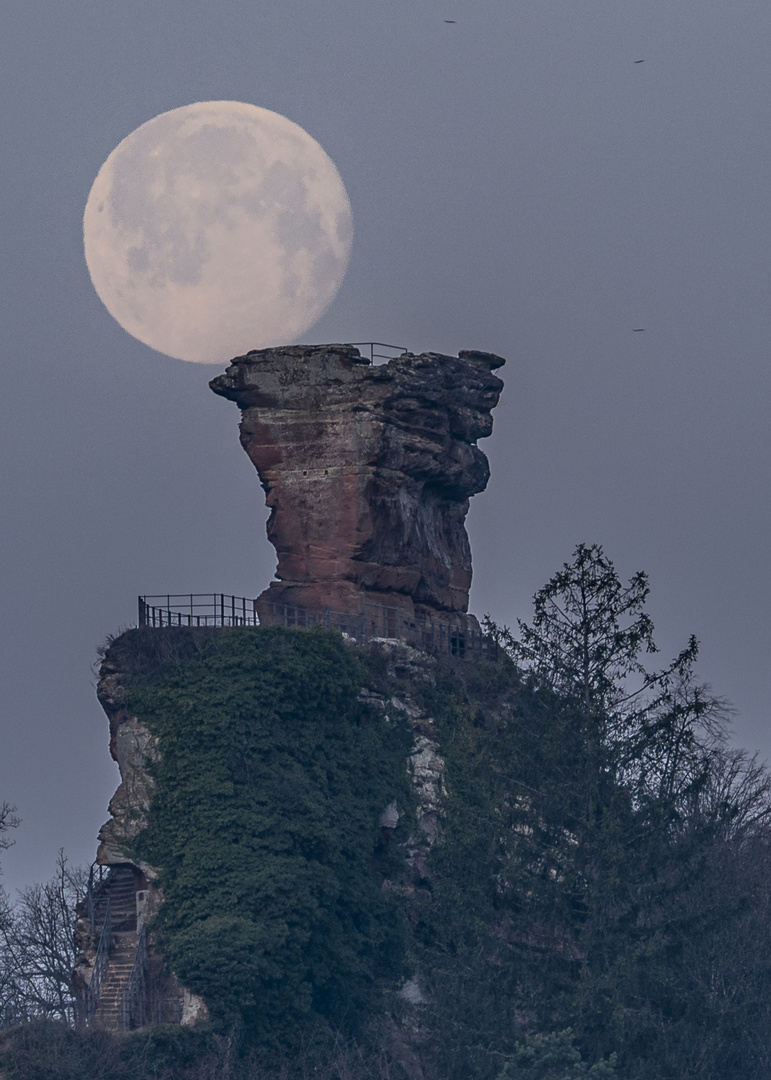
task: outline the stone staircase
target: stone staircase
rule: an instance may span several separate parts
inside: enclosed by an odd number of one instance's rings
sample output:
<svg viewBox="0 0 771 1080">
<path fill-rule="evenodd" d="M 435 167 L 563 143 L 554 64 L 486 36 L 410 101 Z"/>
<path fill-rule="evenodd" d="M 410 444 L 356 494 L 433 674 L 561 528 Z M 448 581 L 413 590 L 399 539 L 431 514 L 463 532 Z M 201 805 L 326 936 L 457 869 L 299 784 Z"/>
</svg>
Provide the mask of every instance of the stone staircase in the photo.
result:
<svg viewBox="0 0 771 1080">
<path fill-rule="evenodd" d="M 112 921 L 112 940 L 107 968 L 101 990 L 99 1005 L 95 1019 L 100 1027 L 110 1030 L 120 1030 L 122 1026 L 121 1019 L 121 1001 L 129 980 L 136 952 L 138 938 L 137 927 L 136 884 L 133 868 L 119 865 L 111 869 L 106 892 L 109 897 Z"/>
</svg>

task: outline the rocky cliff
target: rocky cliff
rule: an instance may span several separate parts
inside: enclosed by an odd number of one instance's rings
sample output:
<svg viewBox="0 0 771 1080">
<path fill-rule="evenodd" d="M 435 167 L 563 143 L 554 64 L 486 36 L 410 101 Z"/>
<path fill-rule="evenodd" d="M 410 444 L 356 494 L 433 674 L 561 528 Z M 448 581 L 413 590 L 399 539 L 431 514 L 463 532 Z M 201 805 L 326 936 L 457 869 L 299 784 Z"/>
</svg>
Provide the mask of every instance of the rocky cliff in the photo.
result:
<svg viewBox="0 0 771 1080">
<path fill-rule="evenodd" d="M 152 928 L 142 948 L 141 979 L 130 986 L 143 924 L 151 925 L 163 898 L 155 868 L 136 856 L 132 845 L 147 823 L 147 815 L 153 793 L 152 765 L 157 759 L 157 739 L 126 705 L 128 683 L 142 668 L 132 656 L 110 649 L 102 659 L 96 695 L 109 721 L 109 751 L 119 770 L 120 783 L 109 804 L 110 817 L 100 830 L 96 861 L 100 873 L 89 881 L 88 894 L 78 908 L 75 929 L 76 962 L 72 982 L 78 999 L 80 1024 L 112 1030 L 124 1030 L 149 1023 L 173 1022 L 191 1026 L 207 1018 L 205 1002 L 184 988 L 168 968 Z M 180 654 L 164 652 L 169 640 L 158 634 L 148 654 L 154 667 L 178 661 Z M 100 938 L 106 934 L 104 970 L 98 973 Z M 112 915 L 107 923 L 107 904 Z"/>
<path fill-rule="evenodd" d="M 504 385 L 493 373 L 505 360 L 488 352 L 462 351 L 456 358 L 435 353 L 406 354 L 374 367 L 351 345 L 282 347 L 255 351 L 234 359 L 225 373 L 209 383 L 214 392 L 236 402 L 242 411 L 241 442 L 258 472 L 271 513 L 266 531 L 278 554 L 277 578 L 260 597 L 264 610 L 271 601 L 311 609 L 361 613 L 368 604 L 397 610 L 402 615 L 456 624 L 467 611 L 471 574 L 471 552 L 464 524 L 471 496 L 485 489 L 489 476 L 488 462 L 476 442 L 492 432 L 492 412 Z"/>
<path fill-rule="evenodd" d="M 81 905 L 75 938 L 79 954 L 74 978 L 88 1026 L 119 1030 L 161 1021 L 193 1025 L 209 1016 L 204 995 L 218 969 L 217 949 L 229 950 L 233 942 L 216 944 L 210 928 L 229 918 L 260 929 L 260 949 L 280 967 L 290 963 L 283 932 L 271 943 L 272 919 L 299 921 L 298 942 L 315 923 L 365 890 L 368 899 L 354 921 L 369 919 L 373 942 L 379 938 L 378 920 L 394 921 L 393 903 L 417 912 L 427 897 L 428 855 L 439 833 L 445 797 L 444 767 L 435 720 L 411 690 L 433 685 L 436 659 L 395 640 L 378 640 L 362 650 L 336 635 L 269 627 L 231 630 L 175 628 L 129 630 L 113 641 L 102 661 L 97 693 L 110 722 L 110 746 L 122 780 L 110 804 L 111 817 L 100 831 L 99 863 L 110 870 L 95 883 L 91 903 Z M 203 925 L 203 983 L 173 941 L 177 912 L 183 911 L 183 938 L 191 934 L 190 906 L 201 908 L 191 923 Z M 143 924 L 149 927 L 140 992 L 142 1013 L 131 1012 L 131 973 Z M 196 994 L 177 981 L 156 930 L 159 915 L 184 982 L 192 979 Z M 402 980 L 399 996 L 405 1006 L 423 1001 L 420 977 Z M 103 974 L 99 974 L 98 945 L 110 901 L 112 928 Z M 192 712 L 165 695 L 180 678 L 195 705 Z M 292 879 L 291 892 L 271 909 L 276 874 Z M 311 910 L 300 919 L 294 908 L 308 887 L 312 892 Z M 256 801 L 273 823 L 251 821 L 250 809 Z M 315 932 L 320 942 L 340 931 L 333 918 L 331 927 Z M 207 863 L 213 833 L 216 873 Z M 222 889 L 223 875 L 241 896 L 234 906 L 232 888 Z M 333 951 L 325 966 L 346 963 Z M 294 865 L 292 848 L 299 843 L 303 855 Z M 172 915 L 161 913 L 170 892 Z M 96 979 L 102 987 L 89 1010 Z M 337 900 L 325 896 L 333 879 Z M 391 1036 L 401 1048 L 401 1035 L 395 1026 Z M 276 717 L 286 712 L 291 732 Z M 400 952 L 391 926 L 391 949 Z M 194 685 L 202 674 L 207 687 Z M 277 868 L 274 844 L 281 852 Z"/>
<path fill-rule="evenodd" d="M 262 623 L 271 623 L 271 604 L 369 616 L 372 610 L 390 613 L 370 626 L 370 637 L 397 638 L 409 619 L 453 630 L 475 620 L 467 614 L 472 559 L 464 524 L 470 496 L 486 487 L 490 468 L 476 441 L 489 434 L 502 383 L 492 372 L 505 361 L 489 353 L 403 355 L 381 366 L 371 366 L 352 345 L 277 347 L 240 356 L 210 385 L 215 392 L 236 402 L 242 410 L 241 442 L 257 469 L 271 510 L 267 534 L 278 552 L 277 578 L 257 601 Z M 156 732 L 127 705 L 127 687 L 134 680 L 193 661 L 209 635 L 171 635 L 136 631 L 123 636 L 105 655 L 97 694 L 110 722 L 110 751 L 120 768 L 121 782 L 110 804 L 111 817 L 100 832 L 97 862 L 112 869 L 80 913 L 77 981 L 89 1016 L 109 1027 L 146 1023 L 146 1016 L 130 1012 L 143 942 L 141 927 L 158 909 L 162 897 L 155 871 L 165 860 L 143 859 L 140 840 L 147 828 L 157 769 L 164 769 Z M 408 701 L 389 704 L 365 685 L 360 700 L 382 711 L 397 708 L 407 717 L 415 738 L 408 755 L 420 812 L 409 855 L 413 889 L 424 872 L 425 854 L 437 831 L 442 762 L 430 717 Z M 155 971 L 156 991 L 183 1023 L 205 1014 L 203 1001 L 182 988 L 164 967 L 151 932 L 146 971 Z M 107 942 L 106 961 L 98 958 L 98 941 L 106 935 L 108 900 L 114 913 L 120 912 L 120 929 Z M 379 808 L 385 832 L 398 827 L 404 811 L 392 801 Z M 125 959 L 117 952 L 117 933 L 124 933 Z"/>
</svg>

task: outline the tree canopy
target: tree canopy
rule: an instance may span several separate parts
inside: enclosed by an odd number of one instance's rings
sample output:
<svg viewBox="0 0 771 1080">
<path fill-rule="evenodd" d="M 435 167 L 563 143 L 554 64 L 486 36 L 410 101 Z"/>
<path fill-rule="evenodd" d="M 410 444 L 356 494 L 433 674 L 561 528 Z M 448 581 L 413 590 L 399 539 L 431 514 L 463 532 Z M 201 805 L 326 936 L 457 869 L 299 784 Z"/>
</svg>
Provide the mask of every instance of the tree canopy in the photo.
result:
<svg viewBox="0 0 771 1080">
<path fill-rule="evenodd" d="M 154 927 L 182 983 L 205 996 L 215 1022 L 209 1033 L 173 1033 L 175 1066 L 158 1051 L 152 1075 L 185 1080 L 221 1073 L 248 1080 L 264 1076 L 264 1050 L 276 1075 L 343 1080 L 651 1080 L 678 1078 L 768 1080 L 771 1061 L 771 783 L 764 765 L 730 743 L 730 709 L 698 679 L 695 637 L 667 665 L 658 666 L 644 573 L 623 583 L 599 545 L 579 545 L 572 559 L 536 594 L 533 619 L 514 632 L 487 621 L 487 631 L 500 646 L 498 659 L 438 660 L 411 674 L 326 632 L 247 628 L 199 636 L 185 630 L 128 632 L 110 646 L 111 659 L 132 680 L 127 703 L 158 738 L 154 800 L 134 853 L 158 868 L 165 899 Z M 443 797 L 434 842 L 419 843 L 407 760 L 428 723 L 444 764 Z M 10 1035 L 0 1053 L 11 1080 L 36 1075 Z M 146 1080 L 126 1059 L 132 1041 L 103 1049 L 115 1075 Z M 380 829 L 380 814 L 395 801 L 400 814 L 396 830 Z M 405 1000 L 405 984 L 420 986 L 419 1000 Z M 375 700 L 402 704 L 385 712 L 366 703 Z M 25 1066 L 13 1073 L 12 1042 Z M 199 1053 L 190 1049 L 198 1038 L 211 1040 Z M 59 1080 L 48 1062 L 40 1075 Z"/>
</svg>

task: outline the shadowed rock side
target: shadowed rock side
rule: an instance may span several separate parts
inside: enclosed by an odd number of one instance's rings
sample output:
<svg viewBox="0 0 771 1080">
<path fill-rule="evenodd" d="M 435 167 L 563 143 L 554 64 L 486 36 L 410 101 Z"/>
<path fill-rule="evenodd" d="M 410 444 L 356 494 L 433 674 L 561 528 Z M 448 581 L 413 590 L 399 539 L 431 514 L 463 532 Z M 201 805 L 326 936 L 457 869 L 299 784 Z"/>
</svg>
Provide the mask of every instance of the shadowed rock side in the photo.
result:
<svg viewBox="0 0 771 1080">
<path fill-rule="evenodd" d="M 214 392 L 236 402 L 242 411 L 241 443 L 257 469 L 271 512 L 266 531 L 278 554 L 277 578 L 259 599 L 312 609 L 360 613 L 369 603 L 398 609 L 402 615 L 452 623 L 467 612 L 472 572 L 470 547 L 464 524 L 471 495 L 484 490 L 489 478 L 488 460 L 475 443 L 492 432 L 492 412 L 504 385 L 493 373 L 505 360 L 489 353 L 462 350 L 456 358 L 435 353 L 405 354 L 381 366 L 371 366 L 352 345 L 282 347 L 255 351 L 233 360 L 225 373 L 209 383 Z"/>
</svg>

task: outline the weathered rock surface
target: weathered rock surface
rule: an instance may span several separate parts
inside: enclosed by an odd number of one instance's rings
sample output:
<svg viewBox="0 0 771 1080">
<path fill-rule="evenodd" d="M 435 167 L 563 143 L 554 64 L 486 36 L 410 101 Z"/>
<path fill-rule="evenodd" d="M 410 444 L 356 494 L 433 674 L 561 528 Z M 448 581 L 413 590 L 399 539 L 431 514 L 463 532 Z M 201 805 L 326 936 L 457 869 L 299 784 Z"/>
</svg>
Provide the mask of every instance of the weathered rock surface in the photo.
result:
<svg viewBox="0 0 771 1080">
<path fill-rule="evenodd" d="M 97 861 L 100 865 L 117 865 L 133 862 L 127 853 L 133 838 L 146 826 L 146 814 L 152 795 L 152 780 L 148 766 L 156 754 L 154 738 L 144 725 L 124 707 L 126 674 L 116 669 L 108 659 L 102 663 L 97 691 L 98 699 L 108 718 L 110 727 L 110 754 L 118 766 L 121 781 L 109 804 L 110 819 L 100 828 Z M 154 869 L 142 863 L 140 869 L 150 879 L 155 877 Z"/>
<path fill-rule="evenodd" d="M 491 409 L 497 404 L 503 384 L 492 372 L 505 362 L 493 354 L 468 351 L 453 357 L 435 353 L 405 354 L 381 366 L 372 366 L 350 345 L 280 347 L 256 351 L 234 359 L 226 372 L 209 383 L 214 392 L 236 402 L 242 411 L 241 442 L 258 471 L 271 513 L 266 531 L 278 554 L 277 578 L 259 598 L 262 603 L 292 604 L 312 610 L 363 613 L 368 605 L 395 608 L 401 615 L 457 624 L 467 610 L 472 569 L 470 548 L 464 524 L 471 495 L 484 490 L 489 478 L 488 460 L 475 444 L 492 431 Z"/>
<path fill-rule="evenodd" d="M 111 755 L 119 767 L 120 783 L 109 804 L 110 819 L 100 828 L 96 862 L 110 871 L 93 889 L 91 897 L 92 914 L 86 901 L 79 904 L 75 929 L 76 963 L 72 980 L 82 1011 L 85 1007 L 109 899 L 113 933 L 108 945 L 108 961 L 96 1013 L 89 1020 L 89 1025 L 119 1031 L 123 1026 L 121 999 L 127 988 L 142 924 L 150 923 L 162 900 L 155 869 L 131 854 L 131 842 L 145 826 L 154 786 L 150 766 L 157 756 L 157 741 L 144 724 L 124 706 L 129 672 L 106 656 L 101 664 L 97 695 L 109 721 Z M 145 992 L 153 1002 L 153 1022 L 176 1022 L 191 1026 L 208 1018 L 204 1001 L 186 989 L 166 968 L 152 928 L 148 937 L 144 974 Z"/>
</svg>

